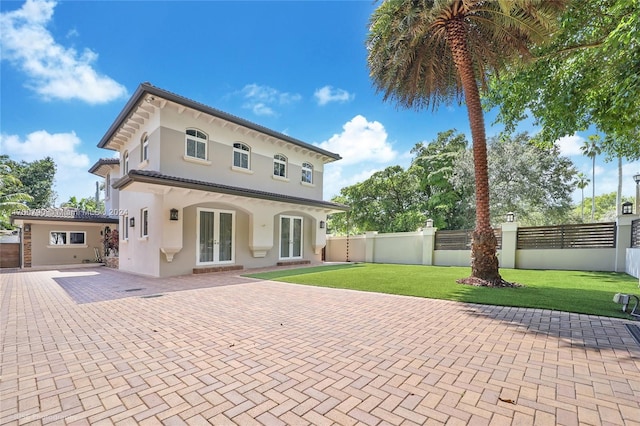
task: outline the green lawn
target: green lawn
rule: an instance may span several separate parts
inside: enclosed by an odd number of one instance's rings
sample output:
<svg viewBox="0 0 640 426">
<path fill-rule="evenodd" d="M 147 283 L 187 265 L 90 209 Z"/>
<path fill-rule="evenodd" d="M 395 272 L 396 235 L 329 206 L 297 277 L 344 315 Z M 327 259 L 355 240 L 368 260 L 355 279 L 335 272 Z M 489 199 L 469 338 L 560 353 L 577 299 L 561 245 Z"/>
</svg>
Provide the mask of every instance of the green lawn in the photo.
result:
<svg viewBox="0 0 640 426">
<path fill-rule="evenodd" d="M 343 264 L 283 270 L 247 275 L 256 278 L 318 286 L 376 292 L 495 305 L 538 308 L 624 318 L 632 318 L 621 311 L 621 306 L 612 301 L 614 294 L 619 292 L 640 295 L 637 279 L 623 273 L 574 271 L 501 269 L 503 279 L 524 284 L 519 288 L 487 288 L 457 284 L 455 280 L 469 276 L 470 267 L 447 267 L 382 264 Z"/>
</svg>

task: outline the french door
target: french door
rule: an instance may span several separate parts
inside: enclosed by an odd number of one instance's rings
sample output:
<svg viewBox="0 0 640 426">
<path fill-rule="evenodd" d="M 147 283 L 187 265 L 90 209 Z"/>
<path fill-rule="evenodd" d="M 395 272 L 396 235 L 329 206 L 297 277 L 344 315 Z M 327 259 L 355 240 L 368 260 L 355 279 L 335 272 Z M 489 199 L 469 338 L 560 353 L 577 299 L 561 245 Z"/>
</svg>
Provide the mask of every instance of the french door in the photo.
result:
<svg viewBox="0 0 640 426">
<path fill-rule="evenodd" d="M 213 264 L 234 263 L 235 220 L 235 212 L 224 210 L 198 208 L 197 227 L 197 264 Z"/>
<path fill-rule="evenodd" d="M 288 216 L 280 216 L 280 259 L 297 259 L 302 258 L 303 254 L 302 249 L 303 244 L 302 237 L 302 217 Z"/>
</svg>

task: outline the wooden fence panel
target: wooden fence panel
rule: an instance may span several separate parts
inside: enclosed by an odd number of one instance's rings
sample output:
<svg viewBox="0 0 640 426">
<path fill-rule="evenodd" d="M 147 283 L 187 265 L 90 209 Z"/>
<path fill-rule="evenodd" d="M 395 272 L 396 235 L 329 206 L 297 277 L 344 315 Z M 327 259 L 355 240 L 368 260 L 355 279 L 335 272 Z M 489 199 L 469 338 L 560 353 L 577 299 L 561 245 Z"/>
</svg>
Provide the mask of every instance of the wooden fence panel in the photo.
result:
<svg viewBox="0 0 640 426">
<path fill-rule="evenodd" d="M 589 248 L 616 248 L 616 225 L 613 221 L 606 223 L 602 223 L 532 227 L 519 228 L 517 235 L 517 249 L 556 249 Z"/>
<path fill-rule="evenodd" d="M 20 267 L 20 243 L 0 243 L 0 268 L 15 268 Z"/>
<path fill-rule="evenodd" d="M 640 219 L 636 219 L 632 221 L 631 247 L 634 248 L 639 248 L 640 246 Z"/>
<path fill-rule="evenodd" d="M 435 250 L 470 250 L 471 246 L 473 230 L 441 230 L 436 231 L 435 242 Z M 496 249 L 501 249 L 502 237 L 501 229 L 497 227 L 494 231 L 498 244 Z"/>
</svg>

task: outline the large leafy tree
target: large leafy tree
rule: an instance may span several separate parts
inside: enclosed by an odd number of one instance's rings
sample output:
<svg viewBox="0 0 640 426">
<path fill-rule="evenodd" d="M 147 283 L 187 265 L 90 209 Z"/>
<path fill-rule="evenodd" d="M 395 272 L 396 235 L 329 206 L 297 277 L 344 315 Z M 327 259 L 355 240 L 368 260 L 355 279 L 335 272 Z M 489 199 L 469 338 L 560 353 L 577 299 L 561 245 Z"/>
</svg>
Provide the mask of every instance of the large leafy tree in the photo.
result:
<svg viewBox="0 0 640 426">
<path fill-rule="evenodd" d="M 434 220 L 434 226 L 440 229 L 463 229 L 468 226 L 471 210 L 468 203 L 473 192 L 474 185 L 472 181 L 465 185 L 454 187 L 454 176 L 459 172 L 455 165 L 457 160 L 466 152 L 468 144 L 466 137 L 452 129 L 438 134 L 436 139 L 427 143 L 421 142 L 415 145 L 411 152 L 415 156 L 412 163 L 414 167 L 418 167 L 421 190 L 426 200 L 425 212 L 428 217 Z"/>
<path fill-rule="evenodd" d="M 348 224 L 346 214 L 332 215 L 329 221 L 329 229 L 335 233 L 358 233 L 368 231 L 377 231 L 386 233 L 394 232 L 414 231 L 425 224 L 424 203 L 420 193 L 419 180 L 415 169 L 404 170 L 401 166 L 392 166 L 375 173 L 371 177 L 360 183 L 342 189 L 339 195 L 332 200 L 347 204 L 351 207 Z"/>
<path fill-rule="evenodd" d="M 62 207 L 76 208 L 83 211 L 99 213 L 104 213 L 105 211 L 104 203 L 102 200 L 96 201 L 95 197 L 86 198 L 88 197 L 78 198 L 75 196 L 71 196 L 67 202 L 62 203 Z"/>
<path fill-rule="evenodd" d="M 562 223 L 569 218 L 572 207 L 572 193 L 575 187 L 575 167 L 569 158 L 561 155 L 557 146 L 543 147 L 533 144 L 528 134 L 522 133 L 516 135 L 489 138 L 488 145 L 489 180 L 492 219 L 492 223 L 496 226 L 504 222 L 506 213 L 514 212 L 519 223 L 525 226 L 547 225 Z M 454 166 L 457 171 L 452 180 L 453 188 L 465 188 L 473 184 L 474 175 L 472 153 L 468 151 L 460 157 Z M 467 203 L 471 208 L 474 204 L 470 193 Z M 467 223 L 467 228 L 473 223 Z"/>
<path fill-rule="evenodd" d="M 476 226 L 473 236 L 471 260 L 472 278 L 460 282 L 488 285 L 506 285 L 499 272 L 496 250 L 497 242 L 490 223 L 486 138 L 484 119 L 480 98 L 480 88 L 485 88 L 489 75 L 506 67 L 508 63 L 528 57 L 531 44 L 545 41 L 556 21 L 556 14 L 565 4 L 565 0 L 500 0 L 496 1 L 476 0 L 386 0 L 373 13 L 370 22 L 368 66 L 375 86 L 384 93 L 384 100 L 394 100 L 403 107 L 412 108 L 435 107 L 442 103 L 464 98 L 467 108 L 473 144 L 476 194 Z"/>
<path fill-rule="evenodd" d="M 17 162 L 4 155 L 0 155 L 0 165 L 4 165 L 10 168 L 19 183 L 7 183 L 5 190 L 9 193 L 23 192 L 30 195 L 32 199 L 26 203 L 30 209 L 53 207 L 56 195 L 53 189 L 53 183 L 56 170 L 56 166 L 52 158 L 49 157 L 31 162 Z"/>
<path fill-rule="evenodd" d="M 563 136 L 586 130 L 593 126 L 608 137 L 603 140 L 603 152 L 614 157 L 622 157 L 630 160 L 637 159 L 640 153 L 640 72 L 640 0 L 572 0 L 561 19 L 561 24 L 552 42 L 535 50 L 536 60 L 527 67 L 515 68 L 493 80 L 488 106 L 500 106 L 499 120 L 507 125 L 507 130 L 513 129 L 524 118 L 529 117 L 542 127 L 539 141 L 549 143 Z"/>
</svg>

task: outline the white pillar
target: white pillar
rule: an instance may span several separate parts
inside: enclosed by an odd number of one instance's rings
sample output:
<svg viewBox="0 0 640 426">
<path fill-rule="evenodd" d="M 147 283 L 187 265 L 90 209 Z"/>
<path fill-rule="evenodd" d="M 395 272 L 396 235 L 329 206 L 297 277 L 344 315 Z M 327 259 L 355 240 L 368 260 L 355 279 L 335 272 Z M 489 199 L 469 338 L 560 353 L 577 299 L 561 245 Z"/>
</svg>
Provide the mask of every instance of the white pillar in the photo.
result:
<svg viewBox="0 0 640 426">
<path fill-rule="evenodd" d="M 517 222 L 506 222 L 502 224 L 502 244 L 500 264 L 500 268 L 508 268 L 512 269 L 516 268 L 517 233 L 519 225 Z"/>
<path fill-rule="evenodd" d="M 433 256 L 435 248 L 435 239 L 437 228 L 433 227 L 425 227 L 422 231 L 423 236 L 422 251 L 422 265 L 433 265 Z"/>
</svg>

